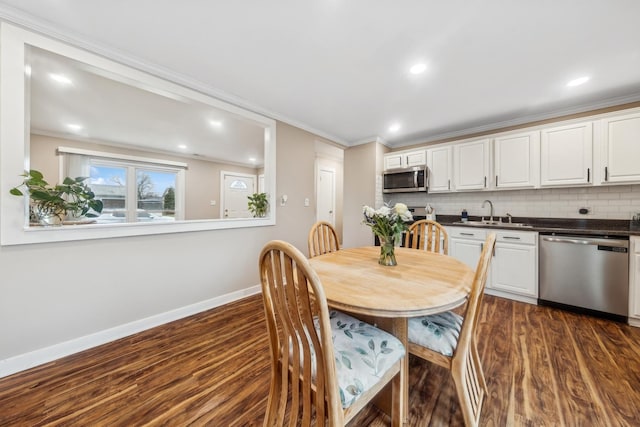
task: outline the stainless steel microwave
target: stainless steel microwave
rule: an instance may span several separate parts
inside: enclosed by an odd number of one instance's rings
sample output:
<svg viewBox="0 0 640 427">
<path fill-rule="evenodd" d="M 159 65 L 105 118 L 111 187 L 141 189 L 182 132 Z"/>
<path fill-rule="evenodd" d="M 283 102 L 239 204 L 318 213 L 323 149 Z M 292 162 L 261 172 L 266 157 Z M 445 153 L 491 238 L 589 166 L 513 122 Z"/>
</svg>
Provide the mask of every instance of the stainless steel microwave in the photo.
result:
<svg viewBox="0 0 640 427">
<path fill-rule="evenodd" d="M 410 192 L 416 192 L 427 191 L 428 181 L 428 169 L 424 166 L 416 167 L 388 170 L 383 173 L 383 193 Z"/>
</svg>

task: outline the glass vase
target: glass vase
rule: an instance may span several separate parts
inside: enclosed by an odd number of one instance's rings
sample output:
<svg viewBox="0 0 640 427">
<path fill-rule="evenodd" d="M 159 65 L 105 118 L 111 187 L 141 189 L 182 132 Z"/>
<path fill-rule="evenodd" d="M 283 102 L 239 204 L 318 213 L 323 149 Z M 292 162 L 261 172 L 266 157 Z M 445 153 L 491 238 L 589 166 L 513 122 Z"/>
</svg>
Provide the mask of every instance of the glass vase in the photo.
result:
<svg viewBox="0 0 640 427">
<path fill-rule="evenodd" d="M 393 236 L 378 236 L 380 243 L 380 256 L 378 262 L 380 265 L 389 266 L 393 266 L 397 265 L 394 249 L 395 249 L 394 240 Z"/>
</svg>

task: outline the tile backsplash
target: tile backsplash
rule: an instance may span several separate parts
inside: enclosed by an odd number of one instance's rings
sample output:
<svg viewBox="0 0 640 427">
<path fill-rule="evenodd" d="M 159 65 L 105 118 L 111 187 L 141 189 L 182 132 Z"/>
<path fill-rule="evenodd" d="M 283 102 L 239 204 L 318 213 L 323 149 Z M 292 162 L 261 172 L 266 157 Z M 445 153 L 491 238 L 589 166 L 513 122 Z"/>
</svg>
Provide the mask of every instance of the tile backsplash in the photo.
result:
<svg viewBox="0 0 640 427">
<path fill-rule="evenodd" d="M 458 215 L 465 208 L 471 216 L 489 216 L 489 206 L 481 207 L 483 201 L 489 199 L 493 203 L 495 216 L 505 216 L 506 212 L 516 217 L 580 218 L 603 219 L 632 219 L 635 214 L 640 213 L 640 185 L 619 185 L 615 186 L 599 186 L 591 187 L 524 190 L 513 190 L 435 194 L 425 193 L 397 193 L 384 195 L 384 201 L 391 204 L 401 201 L 409 206 L 424 207 L 427 203 L 434 207 L 436 214 Z M 585 215 L 578 212 L 580 208 L 589 208 L 589 213 Z"/>
</svg>

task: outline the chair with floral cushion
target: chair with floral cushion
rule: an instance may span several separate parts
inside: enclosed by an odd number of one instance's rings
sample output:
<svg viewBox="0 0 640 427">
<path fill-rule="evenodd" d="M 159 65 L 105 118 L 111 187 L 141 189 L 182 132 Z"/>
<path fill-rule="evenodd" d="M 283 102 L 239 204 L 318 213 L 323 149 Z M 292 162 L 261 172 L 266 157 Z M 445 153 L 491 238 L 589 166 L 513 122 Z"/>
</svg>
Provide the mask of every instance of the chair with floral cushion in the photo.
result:
<svg viewBox="0 0 640 427">
<path fill-rule="evenodd" d="M 312 258 L 316 256 L 337 251 L 340 250 L 340 246 L 337 234 L 335 230 L 331 224 L 325 221 L 318 221 L 311 227 L 308 237 L 308 243 L 309 257 Z"/>
<path fill-rule="evenodd" d="M 442 241 L 442 253 L 448 256 L 448 235 L 445 228 L 442 225 L 435 221 L 426 219 L 417 221 L 410 225 L 409 229 L 405 235 L 405 239 L 404 246 L 409 248 L 420 249 L 438 253 L 441 251 L 440 247 Z"/>
<path fill-rule="evenodd" d="M 260 255 L 259 266 L 271 355 L 271 384 L 264 426 L 283 426 L 288 417 L 288 425 L 343 426 L 369 402 L 385 385 L 394 382 L 394 391 L 400 388 L 400 363 L 406 352 L 401 342 L 393 336 L 368 324 L 338 311 L 329 310 L 324 292 L 318 277 L 303 254 L 293 246 L 283 241 L 271 241 L 265 246 Z M 400 425 L 399 404 L 395 396 L 391 406 L 393 425 Z"/>
<path fill-rule="evenodd" d="M 464 311 L 464 317 L 450 311 L 438 314 L 408 319 L 408 352 L 450 370 L 455 386 L 466 426 L 478 426 L 482 405 L 487 392 L 487 388 L 476 344 L 475 336 L 481 302 L 483 296 L 490 262 L 492 258 L 496 237 L 495 233 L 491 233 L 484 242 L 483 249 L 477 267 L 470 295 Z"/>
</svg>

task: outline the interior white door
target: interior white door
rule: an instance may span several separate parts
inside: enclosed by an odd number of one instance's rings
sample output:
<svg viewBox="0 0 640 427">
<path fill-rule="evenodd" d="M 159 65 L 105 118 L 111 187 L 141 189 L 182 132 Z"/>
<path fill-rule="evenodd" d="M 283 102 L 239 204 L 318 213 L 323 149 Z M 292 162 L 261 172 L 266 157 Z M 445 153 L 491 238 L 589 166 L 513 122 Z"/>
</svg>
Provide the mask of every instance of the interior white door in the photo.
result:
<svg viewBox="0 0 640 427">
<path fill-rule="evenodd" d="M 335 226 L 335 171 L 327 168 L 318 168 L 317 191 L 317 220 L 322 221 L 326 221 Z"/>
<path fill-rule="evenodd" d="M 248 209 L 248 196 L 255 192 L 256 184 L 256 176 L 252 175 L 224 172 L 222 172 L 223 177 L 222 182 L 222 193 L 221 198 L 222 202 L 221 209 L 221 218 L 250 218 L 252 216 Z"/>
</svg>

